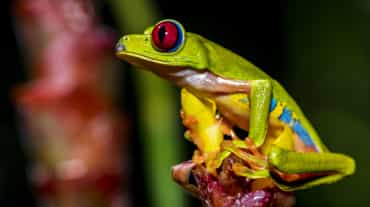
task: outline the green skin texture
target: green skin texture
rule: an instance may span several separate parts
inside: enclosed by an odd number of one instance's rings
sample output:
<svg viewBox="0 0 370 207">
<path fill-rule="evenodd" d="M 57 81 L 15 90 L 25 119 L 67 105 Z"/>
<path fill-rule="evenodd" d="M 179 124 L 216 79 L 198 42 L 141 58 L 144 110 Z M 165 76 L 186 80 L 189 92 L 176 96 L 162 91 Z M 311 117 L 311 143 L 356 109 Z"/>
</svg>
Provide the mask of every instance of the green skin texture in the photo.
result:
<svg viewBox="0 0 370 207">
<path fill-rule="evenodd" d="M 123 36 L 118 43 L 124 45 L 125 51 L 117 51 L 117 56 L 121 59 L 133 64 L 150 70 L 155 72 L 164 68 L 168 69 L 175 68 L 190 68 L 194 70 L 207 70 L 220 77 L 235 80 L 250 82 L 251 86 L 250 97 L 250 101 L 249 136 L 258 148 L 264 143 L 268 126 L 269 109 L 272 96 L 281 102 L 284 102 L 288 108 L 296 114 L 302 125 L 308 132 L 317 149 L 318 153 L 309 152 L 305 153 L 301 153 L 284 149 L 278 146 L 273 146 L 268 155 L 268 160 L 269 166 L 285 173 L 321 173 L 330 172 L 330 175 L 320 176 L 305 182 L 301 182 L 297 184 L 286 183 L 272 177 L 278 187 L 285 191 L 289 191 L 308 188 L 313 186 L 335 182 L 346 176 L 354 173 L 355 169 L 355 163 L 353 159 L 343 154 L 331 153 L 323 143 L 310 123 L 294 100 L 280 84 L 250 62 L 227 49 L 197 34 L 186 32 L 184 44 L 179 50 L 169 53 L 156 50 L 151 41 L 152 26 L 145 30 L 144 34 L 134 34 Z"/>
</svg>

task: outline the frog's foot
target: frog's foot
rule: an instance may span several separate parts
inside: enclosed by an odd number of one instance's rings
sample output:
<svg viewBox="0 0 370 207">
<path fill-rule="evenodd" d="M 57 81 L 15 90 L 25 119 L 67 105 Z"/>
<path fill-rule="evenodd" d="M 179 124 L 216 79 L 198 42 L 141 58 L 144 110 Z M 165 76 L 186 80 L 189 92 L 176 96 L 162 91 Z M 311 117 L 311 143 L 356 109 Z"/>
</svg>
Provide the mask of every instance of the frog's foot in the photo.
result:
<svg viewBox="0 0 370 207">
<path fill-rule="evenodd" d="M 232 154 L 240 159 L 243 162 L 236 163 L 232 165 L 232 170 L 236 175 L 249 178 L 249 179 L 253 179 L 266 178 L 270 176 L 267 167 L 267 162 L 264 160 L 259 158 L 232 144 L 230 140 L 228 140 L 223 142 L 223 151 L 216 153 L 202 153 L 198 150 L 195 151 L 192 158 L 192 162 L 196 165 L 205 165 L 207 172 L 217 177 L 217 171 L 222 165 L 225 159 L 231 156 Z"/>
<path fill-rule="evenodd" d="M 247 144 L 247 149 L 252 152 L 252 154 L 260 158 L 264 158 L 265 156 L 262 154 L 254 143 L 252 139 L 248 137 L 248 138 L 245 139 L 245 143 Z"/>
<path fill-rule="evenodd" d="M 233 169 L 237 175 L 252 178 L 270 177 L 267 170 L 267 157 L 260 152 L 253 142 L 252 139 L 248 138 L 244 141 L 239 138 L 234 131 L 231 124 L 224 120 L 218 119 L 221 123 L 223 134 L 232 138 L 232 140 L 225 140 L 222 142 L 221 151 L 217 155 L 212 157 L 212 159 L 206 159 L 207 170 L 210 170 L 210 172 L 216 172 L 216 169 L 220 167 L 225 159 L 232 154 L 233 154 L 243 160 L 245 164 L 240 164 L 236 165 Z"/>
<path fill-rule="evenodd" d="M 259 151 L 259 150 L 257 146 L 256 146 L 251 138 L 248 137 L 243 140 L 239 139 L 235 140 L 232 141 L 232 143 L 235 147 L 249 151 L 249 152 L 255 156 L 262 158 L 266 157 Z"/>
<path fill-rule="evenodd" d="M 223 118 L 218 118 L 221 124 L 221 127 L 223 134 L 232 138 L 232 142 L 235 146 L 239 148 L 248 150 L 249 151 L 254 155 L 263 159 L 265 157 L 259 150 L 250 137 L 248 137 L 244 139 L 245 141 L 242 140 L 233 129 L 233 125 L 227 121 L 222 119 Z"/>
<path fill-rule="evenodd" d="M 260 152 L 256 153 L 257 149 L 253 149 L 253 148 L 248 146 L 245 141 L 239 140 L 235 140 L 229 141 L 231 140 L 225 140 L 222 145 L 222 149 L 231 153 L 243 160 L 251 169 L 256 170 L 267 169 L 268 165 L 267 161 L 267 157 L 261 154 Z"/>
<path fill-rule="evenodd" d="M 239 176 L 246 177 L 250 179 L 255 179 L 266 178 L 270 177 L 269 170 L 265 169 L 255 170 L 251 169 L 248 167 L 240 163 L 236 163 L 232 165 L 232 169 L 235 174 Z"/>
</svg>

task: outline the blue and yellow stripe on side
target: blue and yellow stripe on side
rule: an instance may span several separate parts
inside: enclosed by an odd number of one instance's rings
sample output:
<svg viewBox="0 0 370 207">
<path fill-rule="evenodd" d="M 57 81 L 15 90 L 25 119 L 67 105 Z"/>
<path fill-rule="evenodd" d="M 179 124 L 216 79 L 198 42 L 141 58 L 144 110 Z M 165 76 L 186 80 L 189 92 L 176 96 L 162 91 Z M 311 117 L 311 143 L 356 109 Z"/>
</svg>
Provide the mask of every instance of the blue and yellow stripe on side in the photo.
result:
<svg viewBox="0 0 370 207">
<path fill-rule="evenodd" d="M 315 146 L 309 134 L 306 129 L 302 126 L 301 122 L 293 116 L 293 112 L 288 109 L 284 104 L 279 102 L 274 98 L 272 98 L 270 106 L 270 114 L 291 127 L 293 131 L 297 134 L 304 143 L 309 146 Z"/>
</svg>

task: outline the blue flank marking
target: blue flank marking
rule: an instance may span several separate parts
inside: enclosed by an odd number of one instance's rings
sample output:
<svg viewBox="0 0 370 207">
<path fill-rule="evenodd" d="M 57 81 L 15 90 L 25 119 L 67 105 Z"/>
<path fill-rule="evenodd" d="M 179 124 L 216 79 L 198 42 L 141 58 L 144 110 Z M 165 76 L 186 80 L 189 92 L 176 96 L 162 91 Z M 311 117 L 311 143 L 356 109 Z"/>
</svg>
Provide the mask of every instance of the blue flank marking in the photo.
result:
<svg viewBox="0 0 370 207">
<path fill-rule="evenodd" d="M 315 146 L 310 136 L 299 120 L 294 120 L 292 117 L 292 113 L 288 108 L 284 107 L 283 111 L 279 118 L 281 121 L 291 126 L 292 130 L 296 133 L 305 144 L 309 146 Z M 271 101 L 270 108 L 270 112 L 272 112 L 276 107 L 278 103 L 278 101 L 274 98 L 272 98 Z"/>
<path fill-rule="evenodd" d="M 314 144 L 311 139 L 311 138 L 308 133 L 303 127 L 300 122 L 301 121 L 294 121 L 293 125 L 292 126 L 293 131 L 301 138 L 304 143 L 310 146 L 314 146 Z"/>
<path fill-rule="evenodd" d="M 291 123 L 292 119 L 292 112 L 285 107 L 284 107 L 283 111 L 279 118 L 282 121 L 289 125 Z"/>
<path fill-rule="evenodd" d="M 270 112 L 272 112 L 275 108 L 277 105 L 277 101 L 274 97 L 273 99 L 272 97 L 270 107 Z"/>
</svg>

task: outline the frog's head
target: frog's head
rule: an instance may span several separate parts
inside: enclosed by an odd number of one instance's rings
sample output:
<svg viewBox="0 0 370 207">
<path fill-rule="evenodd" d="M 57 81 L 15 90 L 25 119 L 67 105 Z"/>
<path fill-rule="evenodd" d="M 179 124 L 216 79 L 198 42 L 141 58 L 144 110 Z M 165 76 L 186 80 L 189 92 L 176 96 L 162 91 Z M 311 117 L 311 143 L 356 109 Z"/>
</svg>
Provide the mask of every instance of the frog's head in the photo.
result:
<svg viewBox="0 0 370 207">
<path fill-rule="evenodd" d="M 186 32 L 181 24 L 174 20 L 167 19 L 159 22 L 155 25 L 146 29 L 144 34 L 134 34 L 123 36 L 116 45 L 116 55 L 120 58 L 134 65 L 148 69 L 158 73 L 158 70 L 163 70 L 185 68 L 190 68 L 199 70 L 206 69 L 208 65 L 207 49 L 203 43 L 202 38 L 198 35 L 192 33 Z"/>
</svg>

